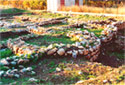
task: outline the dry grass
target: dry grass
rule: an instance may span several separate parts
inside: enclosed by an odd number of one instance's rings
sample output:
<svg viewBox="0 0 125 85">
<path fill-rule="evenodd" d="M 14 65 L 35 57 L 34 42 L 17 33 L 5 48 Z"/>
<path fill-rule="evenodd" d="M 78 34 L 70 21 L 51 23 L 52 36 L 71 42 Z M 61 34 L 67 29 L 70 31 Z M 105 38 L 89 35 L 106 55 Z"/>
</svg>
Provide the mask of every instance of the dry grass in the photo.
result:
<svg viewBox="0 0 125 85">
<path fill-rule="evenodd" d="M 66 11 L 79 12 L 86 12 L 99 13 L 103 13 L 116 14 L 125 14 L 125 9 L 124 11 L 125 7 L 124 5 L 124 7 L 114 8 L 109 8 L 95 7 L 81 6 L 77 6 L 67 7 L 63 6 L 65 7 L 61 7 L 60 11 Z"/>
</svg>

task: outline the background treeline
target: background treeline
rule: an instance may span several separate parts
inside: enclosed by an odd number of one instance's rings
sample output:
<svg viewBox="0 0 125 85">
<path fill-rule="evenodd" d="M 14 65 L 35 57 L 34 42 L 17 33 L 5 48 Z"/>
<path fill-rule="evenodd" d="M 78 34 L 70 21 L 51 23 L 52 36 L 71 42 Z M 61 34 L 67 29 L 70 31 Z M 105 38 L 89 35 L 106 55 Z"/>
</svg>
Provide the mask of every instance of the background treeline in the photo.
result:
<svg viewBox="0 0 125 85">
<path fill-rule="evenodd" d="M 10 5 L 16 8 L 29 9 L 38 9 L 43 10 L 41 9 L 46 9 L 47 5 L 47 0 L 0 0 L 0 4 L 3 5 Z"/>
<path fill-rule="evenodd" d="M 3 5 L 12 5 L 13 7 L 27 9 L 40 9 L 40 10 L 48 8 L 47 7 L 47 0 L 0 0 L 0 4 Z M 125 0 L 83 0 L 83 4 L 88 6 L 101 7 L 119 7 L 123 6 L 123 4 L 125 1 Z"/>
<path fill-rule="evenodd" d="M 125 0 L 83 0 L 83 4 L 88 6 L 101 7 L 120 7 L 124 5 L 125 1 Z"/>
</svg>

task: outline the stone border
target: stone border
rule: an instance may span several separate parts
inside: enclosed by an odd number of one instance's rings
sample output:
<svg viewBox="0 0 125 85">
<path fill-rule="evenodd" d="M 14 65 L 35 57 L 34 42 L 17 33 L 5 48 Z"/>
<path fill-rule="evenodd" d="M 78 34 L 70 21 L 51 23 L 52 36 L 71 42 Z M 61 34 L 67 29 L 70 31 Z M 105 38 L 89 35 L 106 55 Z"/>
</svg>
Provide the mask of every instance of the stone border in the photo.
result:
<svg viewBox="0 0 125 85">
<path fill-rule="evenodd" d="M 84 32 L 80 31 L 70 31 L 67 35 L 68 37 L 73 38 L 77 38 L 77 42 L 76 42 L 73 44 L 57 44 L 57 43 L 49 45 L 48 47 L 39 47 L 35 45 L 31 45 L 24 42 L 27 40 L 33 38 L 37 38 L 40 36 L 38 35 L 34 35 L 30 34 L 26 36 L 22 36 L 15 39 L 9 39 L 7 42 L 7 44 L 8 48 L 12 49 L 14 53 L 18 55 L 19 56 L 15 56 L 11 57 L 14 59 L 11 61 L 10 62 L 10 58 L 8 58 L 0 60 L 0 63 L 6 66 L 17 66 L 21 65 L 26 64 L 35 59 L 35 58 L 37 59 L 43 56 L 71 56 L 75 58 L 78 56 L 82 56 L 85 57 L 91 61 L 96 60 L 98 56 L 100 53 L 100 49 L 102 45 L 102 43 L 106 43 L 112 41 L 113 37 L 117 35 L 118 30 L 118 26 L 119 27 L 123 28 L 120 26 L 119 25 L 122 25 L 124 29 L 124 22 L 115 22 L 110 25 L 106 26 L 108 27 L 104 29 L 102 33 L 101 40 L 99 38 L 95 37 L 94 33 L 89 33 L 86 29 Z M 89 43 L 93 43 L 95 45 L 89 45 Z M 15 77 L 19 77 L 19 74 L 18 76 Z M 117 23 L 118 25 L 116 25 Z M 86 43 L 88 44 L 85 44 Z"/>
</svg>

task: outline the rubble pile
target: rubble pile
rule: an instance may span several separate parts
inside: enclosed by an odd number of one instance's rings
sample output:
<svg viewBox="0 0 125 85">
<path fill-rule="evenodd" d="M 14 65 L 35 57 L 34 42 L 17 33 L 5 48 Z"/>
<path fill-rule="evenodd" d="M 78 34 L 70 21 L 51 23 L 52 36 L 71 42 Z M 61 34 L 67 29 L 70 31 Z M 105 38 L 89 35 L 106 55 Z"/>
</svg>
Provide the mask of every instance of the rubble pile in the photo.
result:
<svg viewBox="0 0 125 85">
<path fill-rule="evenodd" d="M 34 17 L 33 19 L 33 17 L 23 16 L 17 16 L 13 17 L 16 19 L 20 19 L 22 21 L 27 21 L 41 23 L 39 22 L 44 21 L 48 20 L 46 21 L 58 20 L 62 20 L 66 18 L 67 17 L 63 17 L 51 19 L 42 18 L 38 18 Z"/>
<path fill-rule="evenodd" d="M 27 30 L 28 32 L 40 35 L 43 34 L 48 34 L 54 31 L 52 30 L 54 29 L 41 27 L 35 26 L 27 26 Z"/>
<path fill-rule="evenodd" d="M 17 22 L 9 23 L 11 22 L 0 21 L 0 27 L 9 28 L 16 28 L 23 27 L 23 24 Z"/>
<path fill-rule="evenodd" d="M 62 19 L 60 20 L 56 19 L 52 19 L 50 20 L 49 20 L 38 23 L 38 26 L 41 26 L 53 24 L 66 23 L 67 19 Z"/>
</svg>

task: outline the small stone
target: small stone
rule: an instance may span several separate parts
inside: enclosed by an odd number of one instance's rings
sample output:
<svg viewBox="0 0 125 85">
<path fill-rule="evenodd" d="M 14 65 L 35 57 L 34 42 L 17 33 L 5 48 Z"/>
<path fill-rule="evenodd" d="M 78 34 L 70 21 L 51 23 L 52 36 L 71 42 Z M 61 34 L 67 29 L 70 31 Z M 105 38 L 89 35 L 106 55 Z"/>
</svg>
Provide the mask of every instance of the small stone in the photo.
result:
<svg viewBox="0 0 125 85">
<path fill-rule="evenodd" d="M 7 76 L 12 78 L 14 75 L 15 74 L 8 73 Z"/>
<path fill-rule="evenodd" d="M 72 69 L 68 67 L 68 68 L 63 69 L 67 71 L 72 71 Z"/>
<path fill-rule="evenodd" d="M 13 60 L 14 59 L 11 59 L 8 57 L 5 59 L 9 62 Z"/>
<path fill-rule="evenodd" d="M 76 83 L 77 84 L 81 84 L 85 81 L 83 80 L 81 80 Z"/>
<path fill-rule="evenodd" d="M 1 63 L 4 65 L 9 65 L 8 61 L 6 59 L 2 59 L 0 62 Z"/>
<path fill-rule="evenodd" d="M 28 63 L 30 61 L 28 59 L 24 59 L 24 63 Z"/>
<path fill-rule="evenodd" d="M 78 46 L 78 48 L 83 49 L 85 47 L 81 46 Z"/>
<path fill-rule="evenodd" d="M 2 83 L 4 82 L 0 82 L 0 85 L 4 84 Z"/>
<path fill-rule="evenodd" d="M 81 43 L 77 42 L 76 41 L 75 46 L 80 46 L 80 44 Z"/>
<path fill-rule="evenodd" d="M 90 33 L 86 30 L 84 30 L 84 34 L 87 35 Z"/>
<path fill-rule="evenodd" d="M 84 50 L 84 55 L 86 55 L 90 52 L 87 50 L 88 49 Z"/>
<path fill-rule="evenodd" d="M 27 71 L 27 69 L 25 68 L 24 68 L 19 71 L 23 73 Z"/>
<path fill-rule="evenodd" d="M 12 61 L 11 63 L 12 65 L 16 65 L 16 62 Z"/>
<path fill-rule="evenodd" d="M 57 50 L 57 48 L 55 48 L 47 52 L 47 55 L 51 55 L 54 54 Z"/>
<path fill-rule="evenodd" d="M 77 53 L 74 51 L 72 54 L 73 59 L 74 58 L 77 58 Z"/>
<path fill-rule="evenodd" d="M 31 67 L 27 67 L 26 70 L 28 71 L 32 71 L 34 69 Z"/>
<path fill-rule="evenodd" d="M 56 52 L 61 56 L 65 54 L 65 50 L 62 48 L 61 48 Z"/>
<path fill-rule="evenodd" d="M 71 55 L 72 53 L 72 51 L 67 51 L 67 54 Z"/>
<path fill-rule="evenodd" d="M 87 43 L 85 41 L 81 41 L 81 45 L 82 43 L 83 45 Z"/>
<path fill-rule="evenodd" d="M 19 65 L 19 68 L 22 69 L 25 67 L 23 65 Z"/>
<path fill-rule="evenodd" d="M 38 80 L 34 78 L 31 78 L 27 81 L 34 82 L 38 81 Z"/>
<path fill-rule="evenodd" d="M 81 71 L 78 72 L 79 76 L 80 75 L 84 73 Z"/>
<path fill-rule="evenodd" d="M 60 70 L 62 69 L 57 67 L 56 70 L 58 72 L 62 71 Z"/>
<path fill-rule="evenodd" d="M 0 78 L 4 73 L 4 71 L 0 71 Z"/>
<path fill-rule="evenodd" d="M 31 71 L 31 75 L 35 75 L 36 73 L 37 72 Z"/>
<path fill-rule="evenodd" d="M 18 71 L 19 70 L 15 69 L 10 72 L 12 73 L 13 71 L 13 73 Z"/>
<path fill-rule="evenodd" d="M 103 80 L 103 83 L 107 83 L 107 80 Z"/>
<path fill-rule="evenodd" d="M 48 47 L 48 49 L 52 49 L 53 47 L 53 45 L 51 43 Z"/>
<path fill-rule="evenodd" d="M 14 77 L 19 78 L 21 76 L 18 74 L 14 74 Z"/>
<path fill-rule="evenodd" d="M 82 55 L 84 54 L 84 50 L 78 50 L 79 54 Z"/>
</svg>

